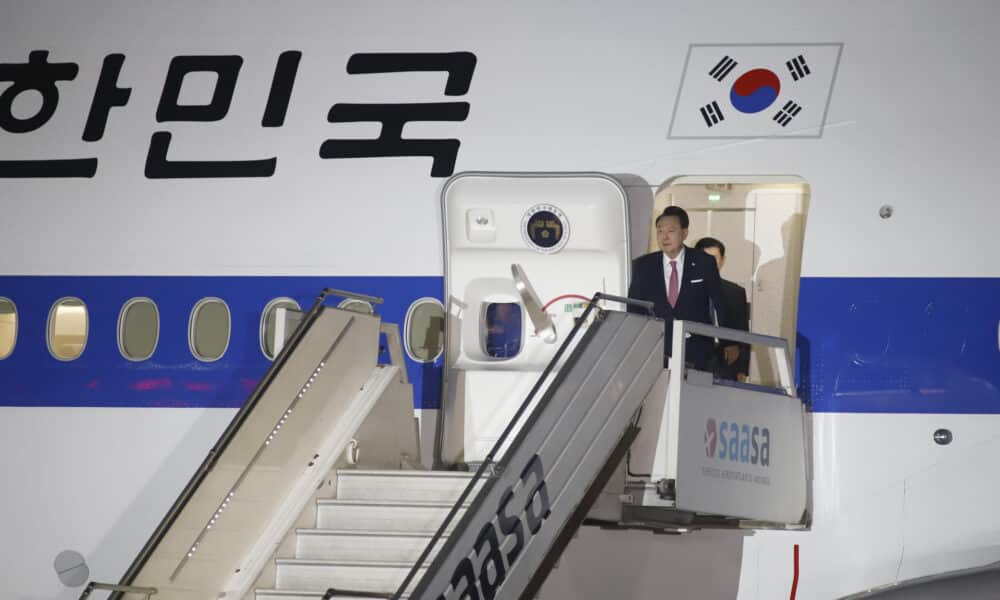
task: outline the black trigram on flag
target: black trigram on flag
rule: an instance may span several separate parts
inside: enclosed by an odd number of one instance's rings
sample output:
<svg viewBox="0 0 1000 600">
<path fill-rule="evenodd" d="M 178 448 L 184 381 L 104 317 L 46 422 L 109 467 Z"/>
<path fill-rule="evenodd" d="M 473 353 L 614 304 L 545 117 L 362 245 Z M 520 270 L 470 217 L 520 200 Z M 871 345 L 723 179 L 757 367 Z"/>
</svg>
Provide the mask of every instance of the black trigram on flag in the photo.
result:
<svg viewBox="0 0 1000 600">
<path fill-rule="evenodd" d="M 779 123 L 784 128 L 792 119 L 794 117 L 798 115 L 802 109 L 801 106 L 792 101 L 789 101 L 774 115 L 773 120 Z"/>
<path fill-rule="evenodd" d="M 799 54 L 798 56 L 790 60 L 785 63 L 794 81 L 796 81 L 810 74 L 811 72 L 803 56 Z"/>
<path fill-rule="evenodd" d="M 709 128 L 725 119 L 717 102 L 714 101 L 700 108 L 700 112 Z"/>
<path fill-rule="evenodd" d="M 726 55 L 713 67 L 709 73 L 710 76 L 720 82 L 739 64 L 733 59 Z"/>
</svg>

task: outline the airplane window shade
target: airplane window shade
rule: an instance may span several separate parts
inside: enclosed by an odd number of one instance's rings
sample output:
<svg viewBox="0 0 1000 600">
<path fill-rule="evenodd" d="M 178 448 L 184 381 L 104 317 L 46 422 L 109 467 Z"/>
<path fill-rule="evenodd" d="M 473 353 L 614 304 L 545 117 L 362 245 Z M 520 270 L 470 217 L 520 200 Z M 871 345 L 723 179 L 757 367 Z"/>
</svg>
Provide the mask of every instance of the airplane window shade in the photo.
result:
<svg viewBox="0 0 1000 600">
<path fill-rule="evenodd" d="M 353 299 L 348 299 L 341 302 L 337 307 L 342 309 L 363 314 L 374 314 L 374 307 L 368 302 L 363 300 Z"/>
<path fill-rule="evenodd" d="M 228 347 L 231 329 L 231 323 L 230 312 L 226 304 L 218 298 L 207 298 L 200 301 L 192 311 L 189 338 L 189 342 L 192 353 L 198 360 L 205 362 L 215 361 L 222 357 Z"/>
<path fill-rule="evenodd" d="M 127 302 L 122 309 L 119 319 L 118 336 L 119 350 L 126 359 L 134 361 L 146 360 L 152 356 L 157 346 L 159 333 L 159 315 L 157 307 L 151 300 L 144 298 L 136 298 Z"/>
<path fill-rule="evenodd" d="M 17 313 L 16 308 L 12 301 L 6 298 L 0 298 L 0 360 L 4 359 L 12 354 L 16 342 L 17 332 Z"/>
<path fill-rule="evenodd" d="M 275 357 L 275 337 L 277 312 L 279 308 L 298 311 L 302 309 L 296 301 L 289 298 L 277 298 L 268 303 L 262 315 L 260 334 L 260 338 L 261 348 L 265 356 L 272 361 Z M 294 330 L 290 329 L 285 331 L 285 342 Z"/>
<path fill-rule="evenodd" d="M 486 354 L 491 357 L 501 359 L 511 359 L 518 355 L 521 349 L 522 327 L 522 309 L 519 303 L 508 302 L 504 303 L 490 303 L 486 304 L 485 317 L 484 345 Z"/>
<path fill-rule="evenodd" d="M 435 299 L 427 299 L 414 303 L 411 307 L 407 316 L 404 328 L 405 332 L 405 349 L 412 359 L 418 362 L 431 362 L 436 360 L 443 350 L 444 344 L 443 334 L 444 326 L 444 309 L 441 303 Z"/>
<path fill-rule="evenodd" d="M 47 327 L 47 343 L 51 354 L 59 360 L 70 361 L 79 357 L 84 350 L 88 336 L 88 314 L 86 306 L 79 298 L 65 298 L 56 302 L 50 311 Z"/>
</svg>

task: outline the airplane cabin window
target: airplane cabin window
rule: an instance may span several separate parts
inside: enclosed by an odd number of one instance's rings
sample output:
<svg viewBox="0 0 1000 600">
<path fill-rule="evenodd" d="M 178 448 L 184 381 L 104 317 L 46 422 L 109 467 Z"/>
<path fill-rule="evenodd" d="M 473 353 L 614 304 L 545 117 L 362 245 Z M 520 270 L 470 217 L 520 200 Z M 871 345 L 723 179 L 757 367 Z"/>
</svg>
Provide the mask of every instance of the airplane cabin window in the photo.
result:
<svg viewBox="0 0 1000 600">
<path fill-rule="evenodd" d="M 0 297 L 0 360 L 4 359 L 12 354 L 16 342 L 17 332 L 17 313 L 16 308 L 12 301 L 6 298 Z"/>
<path fill-rule="evenodd" d="M 418 362 L 431 362 L 435 360 L 441 355 L 444 345 L 444 323 L 445 317 L 444 308 L 439 300 L 432 298 L 424 298 L 413 303 L 408 311 L 404 325 L 404 343 L 406 351 L 411 358 Z"/>
<path fill-rule="evenodd" d="M 54 303 L 49 314 L 47 326 L 47 344 L 50 352 L 57 360 L 70 361 L 79 357 L 84 350 L 88 336 L 88 314 L 86 306 L 82 300 L 70 297 L 61 299 Z"/>
<path fill-rule="evenodd" d="M 289 310 L 301 311 L 301 307 L 295 300 L 285 297 L 281 298 L 277 298 L 269 302 L 262 313 L 260 328 L 260 343 L 263 354 L 270 360 L 274 360 L 276 355 L 275 348 L 276 346 L 275 341 L 277 312 L 280 307 Z M 284 331 L 284 341 L 287 341 L 294 330 L 289 328 Z"/>
<path fill-rule="evenodd" d="M 231 330 L 231 318 L 229 309 L 225 302 L 217 298 L 205 298 L 198 302 L 191 313 L 189 329 L 189 344 L 192 354 L 200 361 L 209 362 L 221 359 L 228 347 Z"/>
<path fill-rule="evenodd" d="M 488 356 L 501 359 L 510 359 L 516 357 L 520 352 L 522 340 L 522 310 L 520 304 L 515 302 L 486 303 L 485 314 L 484 349 Z"/>
<path fill-rule="evenodd" d="M 159 334 L 159 314 L 157 306 L 149 298 L 134 298 L 125 303 L 120 313 L 118 323 L 118 344 L 121 354 L 127 359 L 133 361 L 141 361 L 149 359 L 153 354 L 157 346 Z"/>
<path fill-rule="evenodd" d="M 374 308 L 368 301 L 350 298 L 339 303 L 338 308 L 363 314 L 374 314 Z"/>
</svg>

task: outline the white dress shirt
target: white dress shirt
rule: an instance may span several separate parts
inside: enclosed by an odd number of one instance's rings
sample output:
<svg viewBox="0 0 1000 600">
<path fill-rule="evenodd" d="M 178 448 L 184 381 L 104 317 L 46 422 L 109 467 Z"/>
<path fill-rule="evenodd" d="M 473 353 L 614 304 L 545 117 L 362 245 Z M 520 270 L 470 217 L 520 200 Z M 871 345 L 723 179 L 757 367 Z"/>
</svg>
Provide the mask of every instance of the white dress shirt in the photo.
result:
<svg viewBox="0 0 1000 600">
<path fill-rule="evenodd" d="M 678 294 L 683 286 L 684 259 L 685 257 L 685 247 L 682 246 L 681 250 L 675 259 L 671 259 L 665 252 L 663 254 L 663 267 L 665 282 L 665 288 L 669 297 L 669 286 L 672 269 L 670 262 L 672 260 L 676 260 L 676 265 L 678 277 Z"/>
</svg>

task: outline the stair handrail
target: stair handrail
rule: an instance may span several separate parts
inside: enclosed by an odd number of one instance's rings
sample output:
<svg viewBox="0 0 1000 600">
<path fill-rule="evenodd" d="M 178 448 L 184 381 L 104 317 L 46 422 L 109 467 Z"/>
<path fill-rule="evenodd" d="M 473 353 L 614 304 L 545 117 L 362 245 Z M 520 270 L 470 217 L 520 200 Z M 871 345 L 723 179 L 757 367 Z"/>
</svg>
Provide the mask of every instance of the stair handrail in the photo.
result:
<svg viewBox="0 0 1000 600">
<path fill-rule="evenodd" d="M 81 600 L 86 600 L 94 590 L 102 590 L 123 593 L 140 594 L 145 595 L 147 600 L 153 595 L 158 593 L 158 588 L 109 584 L 91 581 L 85 588 L 80 597 Z"/>
<path fill-rule="evenodd" d="M 328 297 L 335 296 L 360 299 L 376 304 L 383 304 L 383 298 L 329 288 L 324 288 L 273 361 L 252 394 L 238 411 L 220 437 L 184 488 L 122 577 L 117 586 L 99 587 L 110 585 L 94 582 L 94 589 L 108 589 L 113 590 L 107 600 L 120 600 L 148 560 L 177 518 L 213 468 L 229 444 L 246 421 L 277 375 L 286 364 L 294 349 L 298 346 L 320 314 Z M 85 589 L 78 600 L 86 600 L 92 590 Z"/>
<path fill-rule="evenodd" d="M 388 600 L 392 598 L 392 594 L 387 593 L 366 591 L 337 588 L 329 588 L 322 597 L 322 600 L 331 600 L 339 596 L 355 598 L 357 597 L 366 598 L 383 599 Z"/>
<path fill-rule="evenodd" d="M 395 593 L 391 596 L 392 600 L 400 599 L 419 571 L 435 546 L 443 536 L 466 500 L 471 494 L 476 485 L 486 472 L 493 469 L 494 459 L 534 400 L 535 397 L 585 324 L 599 301 L 609 301 L 632 305 L 644 310 L 651 316 L 655 316 L 652 302 L 634 299 L 598 292 L 592 297 L 582 315 L 578 318 L 569 334 L 560 346 L 535 383 L 467 485 Z"/>
</svg>

